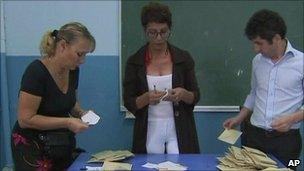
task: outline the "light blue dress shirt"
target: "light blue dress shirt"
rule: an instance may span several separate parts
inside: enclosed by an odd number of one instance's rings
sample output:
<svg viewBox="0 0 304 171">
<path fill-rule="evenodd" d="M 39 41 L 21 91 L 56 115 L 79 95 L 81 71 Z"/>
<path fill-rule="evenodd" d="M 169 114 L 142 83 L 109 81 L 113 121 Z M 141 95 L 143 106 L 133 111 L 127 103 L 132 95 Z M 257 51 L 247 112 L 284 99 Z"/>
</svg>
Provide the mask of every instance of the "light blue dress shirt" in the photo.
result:
<svg viewBox="0 0 304 171">
<path fill-rule="evenodd" d="M 271 124 L 275 119 L 285 115 L 288 115 L 297 111 L 303 106 L 304 102 L 304 60 L 303 53 L 293 48 L 288 40 L 284 56 L 280 60 L 275 63 L 273 63 L 271 59 L 266 57 L 261 54 L 256 55 L 252 62 L 252 67 L 251 90 L 250 94 L 248 95 L 244 104 L 245 107 L 254 111 L 250 120 L 251 124 L 264 129 L 271 130 Z M 292 125 L 292 129 L 300 128 L 301 122 Z"/>
</svg>

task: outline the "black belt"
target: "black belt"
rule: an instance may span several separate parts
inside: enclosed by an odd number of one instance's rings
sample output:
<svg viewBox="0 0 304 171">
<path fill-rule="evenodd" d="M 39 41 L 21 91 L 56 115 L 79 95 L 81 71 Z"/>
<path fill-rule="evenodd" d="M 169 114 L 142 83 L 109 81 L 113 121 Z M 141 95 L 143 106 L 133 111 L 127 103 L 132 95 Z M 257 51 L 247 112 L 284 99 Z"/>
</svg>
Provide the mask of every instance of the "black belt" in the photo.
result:
<svg viewBox="0 0 304 171">
<path fill-rule="evenodd" d="M 46 131 L 38 134 L 38 137 L 43 144 L 48 146 L 48 145 L 52 146 L 53 145 L 72 145 L 74 143 L 75 139 L 75 134 L 69 131 Z"/>
<path fill-rule="evenodd" d="M 43 131 L 37 135 L 40 141 L 43 145 L 43 151 L 46 156 L 52 159 L 61 159 L 66 158 L 64 159 L 70 160 L 72 156 L 72 153 L 75 148 L 76 142 L 75 138 L 74 133 L 73 133 L 69 131 Z"/>
<path fill-rule="evenodd" d="M 268 130 L 254 126 L 255 125 L 250 124 L 251 128 L 256 132 L 260 134 L 262 134 L 266 136 L 267 137 L 277 137 L 282 136 L 295 135 L 299 133 L 299 129 L 291 129 L 286 132 L 280 132 L 276 130 Z"/>
</svg>

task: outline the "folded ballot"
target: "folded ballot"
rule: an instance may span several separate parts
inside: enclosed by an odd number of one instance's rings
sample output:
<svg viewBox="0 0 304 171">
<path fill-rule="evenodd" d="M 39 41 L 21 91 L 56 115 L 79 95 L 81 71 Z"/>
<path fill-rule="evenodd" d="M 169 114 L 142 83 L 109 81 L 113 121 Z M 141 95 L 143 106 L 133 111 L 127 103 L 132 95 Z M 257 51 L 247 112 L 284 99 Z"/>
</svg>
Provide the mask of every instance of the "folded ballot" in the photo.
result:
<svg viewBox="0 0 304 171">
<path fill-rule="evenodd" d="M 100 119 L 100 117 L 95 113 L 91 110 L 90 110 L 85 114 L 81 117 L 81 119 L 82 121 L 89 124 L 89 125 L 93 125 L 97 124 Z"/>
</svg>

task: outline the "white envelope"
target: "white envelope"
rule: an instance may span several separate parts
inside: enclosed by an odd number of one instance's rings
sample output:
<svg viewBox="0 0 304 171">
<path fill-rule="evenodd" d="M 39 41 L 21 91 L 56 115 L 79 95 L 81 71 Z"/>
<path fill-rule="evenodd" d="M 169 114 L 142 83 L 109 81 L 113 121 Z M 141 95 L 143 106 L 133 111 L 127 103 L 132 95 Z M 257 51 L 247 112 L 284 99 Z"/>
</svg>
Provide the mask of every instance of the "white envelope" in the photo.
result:
<svg viewBox="0 0 304 171">
<path fill-rule="evenodd" d="M 183 171 L 187 170 L 187 167 L 176 163 L 174 163 L 170 161 L 166 161 L 158 164 L 150 163 L 149 162 L 141 166 L 144 167 L 149 168 L 153 169 L 152 168 L 160 170 L 173 171 Z"/>
<path fill-rule="evenodd" d="M 154 169 L 152 168 L 157 169 L 158 169 L 158 165 L 157 164 L 149 163 L 149 162 L 141 166 L 144 167 Z"/>
<path fill-rule="evenodd" d="M 93 125 L 97 124 L 100 118 L 98 115 L 93 112 L 94 111 L 89 110 L 86 114 L 81 117 L 81 120 L 84 122 L 90 124 L 88 125 Z"/>
</svg>

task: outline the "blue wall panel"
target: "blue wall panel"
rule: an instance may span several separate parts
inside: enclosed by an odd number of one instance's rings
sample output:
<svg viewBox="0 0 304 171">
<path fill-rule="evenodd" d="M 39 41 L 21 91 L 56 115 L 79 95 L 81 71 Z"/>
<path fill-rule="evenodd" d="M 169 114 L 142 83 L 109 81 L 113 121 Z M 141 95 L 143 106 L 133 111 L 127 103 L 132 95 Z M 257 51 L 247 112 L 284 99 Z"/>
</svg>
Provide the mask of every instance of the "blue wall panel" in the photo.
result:
<svg viewBox="0 0 304 171">
<path fill-rule="evenodd" d="M 4 150 L 4 138 L 5 138 L 3 134 L 3 131 L 0 131 L 0 152 L 2 153 Z M 3 167 L 4 163 L 4 155 L 0 155 L 0 170 Z M 1 119 L 3 114 L 2 111 L 2 102 L 0 102 L 0 117 Z M 1 52 L 0 51 L 0 56 L 1 58 L 4 57 L 5 54 Z M 0 97 L 2 96 L 1 91 L 2 85 L 0 85 Z M 1 130 L 3 126 L 2 123 L 3 122 L 0 122 L 0 126 Z M 1 62 L 2 62 L 0 59 L 0 72 L 1 70 Z M 1 72 L 0 74 L 0 81 L 1 79 Z"/>
<path fill-rule="evenodd" d="M 86 58 L 86 63 L 80 67 L 79 94 L 79 99 L 84 109 L 92 109 L 97 113 L 101 115 L 102 119 L 100 123 L 91 127 L 86 131 L 78 135 L 79 145 L 93 152 L 97 150 L 112 148 L 116 149 L 123 148 L 131 148 L 132 139 L 133 123 L 135 121 L 128 119 L 124 119 L 124 114 L 120 112 L 119 93 L 119 60 L 118 56 L 90 56 Z M 226 149 L 227 145 L 217 140 L 217 136 L 223 131 L 222 122 L 226 119 L 235 115 L 235 113 L 205 113 L 197 112 L 195 116 L 198 134 L 200 141 L 201 151 L 205 153 L 218 153 Z M 10 114 L 16 116 L 18 96 L 19 87 L 22 75 L 25 69 L 29 63 L 39 57 L 31 56 L 26 56 L 22 57 L 18 56 L 8 56 L 7 60 L 9 96 L 10 108 Z M 16 118 L 15 118 L 11 125 L 13 125 Z"/>
<path fill-rule="evenodd" d="M 124 114 L 120 112 L 119 93 L 119 60 L 118 56 L 90 56 L 86 58 L 86 63 L 81 66 L 79 88 L 79 99 L 84 109 L 93 109 L 96 113 L 100 114 L 102 118 L 101 122 L 96 125 L 91 127 L 86 131 L 77 135 L 78 146 L 90 152 L 97 152 L 103 150 L 131 149 L 132 145 L 133 125 L 134 120 L 130 119 L 124 119 Z M 222 122 L 226 119 L 235 115 L 235 113 L 200 113 L 195 113 L 195 117 L 199 140 L 201 151 L 203 153 L 211 153 L 224 154 L 229 145 L 216 139 L 223 130 L 222 126 Z M 18 56 L 8 56 L 7 60 L 9 96 L 10 108 L 10 114 L 16 117 L 18 94 L 22 74 L 29 63 L 37 57 L 33 56 L 26 56 L 22 57 Z M 13 125 L 15 119 L 13 119 L 11 125 Z M 237 146 L 241 143 L 238 141 Z"/>
<path fill-rule="evenodd" d="M 79 98 L 83 108 L 87 109 L 91 109 L 102 116 L 101 122 L 94 126 L 92 126 L 86 131 L 77 135 L 78 143 L 80 147 L 92 152 L 109 149 L 131 149 L 132 144 L 133 126 L 134 119 L 124 119 L 124 114 L 120 112 L 119 89 L 119 60 L 118 56 L 88 56 L 85 63 L 80 67 Z M 223 152 L 226 148 L 226 144 L 221 142 L 216 139 L 223 129 L 222 126 L 222 121 L 234 114 L 220 113 L 196 113 L 195 116 L 198 134 L 200 140 L 201 152 L 208 153 L 218 153 Z M 11 125 L 12 127 L 16 120 L 17 112 L 18 93 L 23 72 L 29 63 L 39 57 L 35 56 L 8 56 L 7 61 L 7 65 L 9 76 L 8 82 L 9 92 L 10 112 L 13 117 Z"/>
<path fill-rule="evenodd" d="M 86 59 L 86 63 L 80 67 L 79 94 L 79 99 L 84 109 L 91 109 L 101 115 L 102 119 L 100 123 L 91 127 L 86 131 L 78 135 L 79 146 L 89 151 L 94 152 L 107 149 L 119 149 L 130 148 L 131 146 L 132 129 L 133 121 L 124 119 L 124 115 L 120 112 L 119 95 L 119 69 L 118 56 L 88 56 Z M 10 104 L 9 107 L 12 118 L 10 125 L 13 126 L 17 118 L 18 93 L 23 72 L 29 63 L 39 57 L 35 56 L 7 56 L 7 66 L 9 78 L 8 80 L 9 94 L 9 100 Z"/>
</svg>

